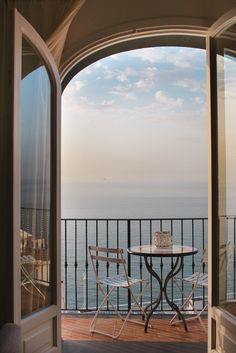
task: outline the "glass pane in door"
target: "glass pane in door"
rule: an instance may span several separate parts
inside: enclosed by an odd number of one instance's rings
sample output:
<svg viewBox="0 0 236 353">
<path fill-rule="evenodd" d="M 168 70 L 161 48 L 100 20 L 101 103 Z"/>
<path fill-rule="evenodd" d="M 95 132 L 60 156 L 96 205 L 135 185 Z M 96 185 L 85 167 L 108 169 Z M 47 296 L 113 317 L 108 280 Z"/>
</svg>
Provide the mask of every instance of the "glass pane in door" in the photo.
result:
<svg viewBox="0 0 236 353">
<path fill-rule="evenodd" d="M 51 85 L 48 72 L 42 59 L 32 45 L 25 39 L 22 40 L 22 67 L 21 90 L 21 204 L 21 228 L 20 233 L 21 255 L 21 307 L 22 316 L 27 315 L 51 304 L 51 294 L 52 290 L 51 277 L 51 206 Z"/>
<path fill-rule="evenodd" d="M 218 207 L 219 221 L 219 257 L 218 261 L 219 269 L 218 287 L 219 291 L 219 305 L 236 317 L 236 282 L 235 259 L 236 221 L 236 28 L 232 26 L 218 37 L 216 42 L 217 46 L 217 84 L 218 90 L 217 94 L 218 100 L 218 161 L 219 203 Z"/>
</svg>

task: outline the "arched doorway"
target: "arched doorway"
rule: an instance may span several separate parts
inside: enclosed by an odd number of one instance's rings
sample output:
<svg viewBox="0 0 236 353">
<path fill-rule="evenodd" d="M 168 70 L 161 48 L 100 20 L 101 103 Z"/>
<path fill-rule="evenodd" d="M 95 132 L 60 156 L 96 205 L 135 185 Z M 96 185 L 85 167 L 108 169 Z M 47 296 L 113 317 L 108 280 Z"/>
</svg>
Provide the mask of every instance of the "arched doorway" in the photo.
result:
<svg viewBox="0 0 236 353">
<path fill-rule="evenodd" d="M 111 218 L 136 218 L 136 224 L 134 219 L 128 220 L 131 224 L 131 244 L 139 244 L 134 239 L 140 231 L 135 225 L 140 224 L 143 233 L 138 235 L 142 244 L 149 243 L 152 236 L 152 232 L 160 228 L 159 220 L 151 220 L 148 227 L 148 218 L 167 218 L 163 223 L 163 230 L 170 228 L 171 220 L 166 221 L 168 217 L 187 217 L 187 210 L 180 210 L 184 200 L 179 201 L 178 212 L 172 208 L 176 200 L 172 199 L 166 208 L 165 203 L 165 197 L 168 192 L 170 197 L 175 191 L 170 189 L 177 180 L 174 170 L 179 169 L 182 173 L 181 180 L 190 179 L 190 164 L 193 160 L 197 163 L 196 151 L 199 150 L 199 144 L 204 149 L 199 161 L 205 165 L 204 179 L 207 184 L 207 158 L 206 111 L 202 114 L 199 109 L 203 108 L 204 103 L 199 104 L 199 96 L 189 96 L 187 103 L 185 93 L 186 88 L 181 89 L 182 84 L 195 92 L 194 82 L 204 86 L 205 79 L 205 52 L 200 50 L 180 47 L 176 48 L 156 47 L 157 48 L 142 49 L 116 55 L 113 59 L 106 58 L 88 67 L 88 73 L 84 70 L 75 77 L 64 93 L 67 97 L 63 111 L 63 119 L 69 120 L 64 126 L 67 136 L 67 140 L 73 147 L 70 151 L 65 147 L 68 151 L 62 162 L 62 173 L 67 172 L 80 178 L 76 171 L 77 167 L 84 176 L 86 172 L 86 165 L 90 171 L 87 182 L 91 180 L 91 167 L 96 166 L 92 169 L 94 174 L 99 174 L 102 179 L 100 186 L 101 194 L 96 199 L 94 185 L 91 181 L 88 186 L 93 195 L 93 199 L 100 201 L 98 209 L 92 213 L 93 203 L 90 204 L 90 217 L 83 213 L 83 208 L 79 210 L 78 202 L 86 204 L 86 185 L 82 187 L 84 191 L 73 205 L 78 209 L 72 218 L 93 218 L 94 221 L 87 219 L 89 244 L 94 244 L 97 235 L 97 245 L 102 244 L 102 226 L 99 218 L 107 219 L 109 231 L 109 237 L 106 241 L 116 247 L 117 243 L 113 241 L 112 237 L 119 238 L 118 243 L 127 249 L 127 244 L 121 240 L 127 235 L 124 231 L 116 234 Z M 135 193 L 136 200 L 131 205 L 128 201 L 128 191 L 127 186 L 122 195 L 122 184 L 120 184 L 119 195 L 121 199 L 114 198 L 102 215 L 102 204 L 104 200 L 104 194 L 112 190 L 112 180 L 121 173 L 122 167 L 120 159 L 126 166 L 130 164 L 131 170 L 137 171 L 132 175 L 131 184 L 138 184 L 135 175 L 142 179 L 142 170 L 149 174 L 145 192 L 145 183 L 141 182 L 131 192 Z M 66 263 L 75 273 L 74 262 L 74 249 L 76 236 L 79 250 L 78 254 L 80 279 L 77 276 L 78 286 L 83 283 L 82 272 L 86 273 L 85 259 L 80 260 L 87 251 L 82 240 L 85 236 L 81 228 L 75 235 L 74 230 L 82 220 L 77 220 L 77 225 L 67 229 L 67 242 L 73 244 L 72 252 L 67 248 Z M 94 280 L 87 272 L 87 287 L 85 282 L 85 294 L 89 291 L 89 297 L 83 310 L 90 310 L 97 305 L 92 300 L 93 295 L 92 290 Z M 160 161 L 158 155 L 159 151 L 168 159 L 168 145 L 171 150 L 167 164 L 169 168 L 173 167 L 173 172 L 168 171 L 164 178 L 165 182 L 169 178 L 170 184 L 168 190 L 158 178 L 167 167 L 164 160 Z M 103 142 L 113 156 L 116 164 L 115 174 L 109 175 L 108 164 L 112 170 L 111 163 L 101 164 L 102 160 L 106 160 L 106 152 L 101 146 Z M 67 299 L 66 308 L 75 308 L 72 297 L 68 295 L 68 289 L 74 292 L 74 285 L 69 285 L 68 269 L 67 272 Z M 185 134 L 184 130 L 187 125 L 192 132 L 197 135 L 191 137 L 192 141 L 196 138 L 196 146 L 191 148 L 184 136 L 191 135 L 190 131 Z M 179 144 L 175 145 L 175 137 L 182 141 L 184 150 L 190 153 L 191 158 L 184 162 L 184 154 L 183 150 L 178 152 Z M 193 73 L 188 75 L 187 72 L 194 71 L 194 67 L 198 70 L 203 68 L 201 84 Z M 185 222 L 183 238 L 186 242 L 186 233 L 191 238 L 191 231 L 187 226 L 188 221 L 181 219 Z M 177 224 L 181 220 L 174 220 L 175 242 L 180 234 Z M 191 127 L 190 121 L 201 121 L 203 125 L 199 129 Z M 188 216 L 197 217 L 193 210 L 193 199 L 188 206 L 189 212 Z M 163 192 L 163 198 L 154 198 L 155 192 L 161 188 Z M 98 235 L 91 227 L 92 222 L 97 223 L 99 228 Z M 121 94 L 131 106 L 129 110 L 120 98 Z M 77 297 L 78 311 L 85 301 Z M 137 155 L 128 156 L 133 145 L 135 151 L 139 151 Z M 201 168 L 199 164 L 195 171 L 191 168 L 194 175 L 199 175 Z M 116 208 L 120 199 L 123 203 L 122 212 Z M 201 213 L 198 217 L 207 217 L 207 200 L 205 206 L 205 214 Z M 196 229 L 200 227 L 192 219 L 194 226 L 194 231 L 199 235 Z M 114 98 L 112 103 L 110 92 L 114 92 L 114 97 L 119 96 L 119 100 Z M 156 166 L 158 170 L 150 170 L 149 163 Z M 86 141 L 77 147 L 75 140 Z M 72 171 L 69 172 L 69 162 L 70 157 L 72 161 Z M 186 112 L 184 106 L 188 106 L 189 102 L 191 106 L 190 111 Z M 88 83 L 91 82 L 92 93 L 89 95 Z M 149 58 L 146 65 L 141 64 L 144 58 Z M 201 60 L 194 58 L 197 53 L 201 54 Z M 76 185 L 72 188 L 74 196 L 77 192 Z M 134 275 L 134 267 L 131 262 L 131 275 Z M 170 87 L 176 87 L 178 92 L 170 91 Z M 76 120 L 82 122 L 77 126 L 73 124 Z M 112 86 L 107 87 L 108 80 L 112 81 Z M 192 113 L 193 101 L 197 103 Z M 138 198 L 139 192 L 143 188 L 143 194 Z M 140 204 L 140 213 L 134 213 L 138 208 Z M 152 200 L 147 198 L 148 194 L 152 194 Z M 81 160 L 82 156 L 86 159 L 86 164 Z M 144 237 L 144 232 L 148 233 L 148 239 Z M 154 205 L 155 209 L 151 210 L 150 203 Z M 144 153 L 150 144 L 151 149 Z M 101 147 L 102 152 L 100 157 L 98 153 Z M 179 166 L 175 169 L 174 160 Z M 117 142 L 117 146 L 108 142 Z M 64 203 L 62 197 L 62 215 Z M 204 89 L 199 88 L 204 96 Z M 205 189 L 205 196 L 207 199 L 207 189 Z M 151 178 L 157 179 L 155 184 Z M 111 128 L 116 121 L 114 130 Z M 191 87 L 186 83 L 191 81 Z M 92 116 L 92 107 L 94 107 L 94 113 Z M 62 156 L 64 151 L 62 141 Z M 79 290 L 80 296 L 84 290 Z M 125 110 L 120 113 L 119 108 Z M 98 168 L 102 164 L 102 171 Z M 149 182 L 150 189 L 146 189 Z M 199 207 L 203 213 L 203 206 Z M 65 254 L 64 247 L 61 254 Z M 79 95 L 74 95 L 76 90 Z M 183 194 L 178 186 L 178 191 Z M 141 218 L 146 218 L 146 223 Z M 167 75 L 171 72 L 171 78 Z M 125 159 L 129 156 L 129 162 Z M 65 235 L 63 232 L 63 244 Z M 202 250 L 200 245 L 199 254 Z M 88 271 L 91 267 L 89 262 Z M 90 162 L 91 157 L 94 162 Z M 121 222 L 117 222 L 119 227 Z M 103 231 L 107 231 L 105 226 Z M 105 92 L 103 85 L 106 86 Z M 153 295 L 149 293 L 149 297 Z"/>
</svg>

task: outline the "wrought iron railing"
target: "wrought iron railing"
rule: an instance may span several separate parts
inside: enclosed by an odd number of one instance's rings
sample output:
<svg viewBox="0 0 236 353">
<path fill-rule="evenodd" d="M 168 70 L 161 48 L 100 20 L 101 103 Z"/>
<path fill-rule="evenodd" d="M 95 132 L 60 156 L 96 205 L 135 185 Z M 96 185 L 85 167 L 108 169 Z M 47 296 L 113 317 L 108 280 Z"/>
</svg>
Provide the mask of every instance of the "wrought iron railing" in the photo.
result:
<svg viewBox="0 0 236 353">
<path fill-rule="evenodd" d="M 87 312 L 96 310 L 101 299 L 96 285 L 94 276 L 88 254 L 88 245 L 92 245 L 110 247 L 120 247 L 125 250 L 132 246 L 152 243 L 152 236 L 155 231 L 161 231 L 170 230 L 173 235 L 173 239 L 176 244 L 193 246 L 199 249 L 198 255 L 185 257 L 184 266 L 179 275 L 183 277 L 192 273 L 198 269 L 199 263 L 203 248 L 207 248 L 207 231 L 208 223 L 207 218 L 195 218 L 129 219 L 68 219 L 62 219 L 62 290 L 63 300 L 62 309 L 76 311 Z M 132 276 L 137 276 L 141 278 L 149 278 L 150 284 L 149 289 L 144 293 L 143 302 L 150 302 L 158 295 L 158 287 L 156 282 L 147 271 L 144 262 L 142 258 L 126 254 L 128 273 Z M 130 304 L 130 299 L 127 293 L 122 293 L 118 290 L 114 295 L 113 300 L 116 304 L 118 310 L 123 311 L 127 310 Z M 164 258 L 159 259 L 153 259 L 153 265 L 162 278 L 169 269 L 173 260 Z M 183 303 L 183 298 L 172 281 L 169 285 L 168 290 L 169 297 L 180 305 Z M 197 299 L 201 299 L 201 306 L 204 307 L 207 301 L 207 291 L 203 288 L 199 288 L 195 296 Z M 158 310 L 165 311 L 169 311 L 170 309 L 163 299 Z M 108 304 L 103 310 L 107 312 L 112 312 L 112 308 Z M 104 271 L 104 275 L 109 275 L 109 267 L 99 270 Z"/>
<path fill-rule="evenodd" d="M 199 266 L 202 250 L 207 247 L 208 218 L 183 218 L 121 219 L 61 219 L 62 230 L 61 234 L 62 256 L 62 310 L 88 312 L 96 310 L 101 299 L 96 284 L 88 254 L 88 245 L 111 247 L 119 247 L 125 250 L 132 246 L 152 243 L 152 237 L 155 231 L 162 231 L 169 230 L 173 234 L 174 244 L 187 245 L 198 248 L 198 253 L 193 256 L 189 256 L 184 259 L 184 266 L 179 275 L 184 277 L 196 271 Z M 48 254 L 48 248 L 47 244 L 48 234 L 49 210 L 21 209 L 21 251 L 23 255 L 32 254 L 38 261 L 38 251 L 42 259 L 42 253 Z M 227 300 L 236 299 L 236 216 L 231 216 L 223 217 L 225 224 L 225 237 L 234 247 L 234 253 L 227 267 Z M 149 289 L 144 293 L 143 302 L 149 302 L 158 296 L 158 286 L 147 271 L 143 258 L 129 255 L 125 252 L 129 275 L 148 278 L 150 283 Z M 163 259 L 153 259 L 153 265 L 160 275 L 162 279 L 173 264 L 171 259 L 161 258 Z M 115 302 L 118 309 L 122 311 L 127 310 L 130 304 L 130 297 L 118 290 L 114 295 Z M 183 302 L 183 298 L 171 280 L 168 289 L 168 296 L 180 306 Z M 35 272 L 35 279 L 49 282 L 49 270 L 42 267 L 45 262 L 41 261 Z M 203 288 L 198 288 L 195 297 L 203 308 L 207 301 L 207 290 Z M 158 310 L 165 311 L 170 310 L 163 299 Z M 98 271 L 103 271 L 105 276 L 110 274 L 111 270 L 107 267 Z M 106 312 L 112 311 L 110 305 L 103 308 Z M 182 287 L 186 292 L 190 289 Z"/>
</svg>

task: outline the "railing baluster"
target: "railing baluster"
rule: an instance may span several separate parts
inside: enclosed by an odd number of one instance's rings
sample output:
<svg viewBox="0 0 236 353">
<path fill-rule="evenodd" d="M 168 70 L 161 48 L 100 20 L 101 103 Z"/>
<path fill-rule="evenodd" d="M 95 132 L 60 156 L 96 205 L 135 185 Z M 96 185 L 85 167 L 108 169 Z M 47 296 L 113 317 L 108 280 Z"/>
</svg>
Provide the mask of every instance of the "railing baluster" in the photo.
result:
<svg viewBox="0 0 236 353">
<path fill-rule="evenodd" d="M 233 298 L 236 299 L 236 268 L 235 267 L 236 263 L 235 254 L 236 238 L 236 219 L 234 216 L 234 224 L 233 239 L 234 243 L 233 244 L 233 292 L 234 290 Z"/>
<path fill-rule="evenodd" d="M 127 221 L 127 247 L 130 248 L 131 246 L 131 221 L 129 218 Z M 131 256 L 128 252 L 128 266 L 127 268 L 128 276 L 131 276 Z M 131 298 L 129 290 L 128 292 L 128 310 L 130 310 L 131 306 Z"/>
<path fill-rule="evenodd" d="M 194 221 L 192 218 L 191 225 L 192 229 L 191 231 L 192 243 L 192 247 L 194 247 Z M 192 255 L 192 273 L 194 273 L 195 268 L 194 255 Z M 193 294 L 193 303 L 195 300 L 195 291 Z"/>
<path fill-rule="evenodd" d="M 139 245 L 142 246 L 142 220 L 139 220 Z M 143 278 L 142 273 L 142 258 L 140 255 L 139 260 L 139 270 L 140 276 L 139 276 L 141 280 Z M 140 284 L 140 291 L 142 291 L 142 281 Z M 142 304 L 142 297 L 141 299 L 141 306 Z"/>
<path fill-rule="evenodd" d="M 161 276 L 160 274 L 161 282 L 163 282 L 163 259 L 161 256 L 160 261 L 160 268 Z M 160 223 L 160 231 L 163 231 L 163 221 L 161 218 Z M 161 305 L 161 312 L 163 309 L 163 298 L 162 296 Z"/>
<path fill-rule="evenodd" d="M 68 290 L 67 283 L 68 285 L 67 280 L 67 270 L 68 266 L 67 257 L 67 220 L 65 220 L 65 235 L 64 233 L 65 239 L 65 258 L 64 256 L 65 260 L 64 264 L 65 270 L 65 308 L 67 311 L 67 304 Z"/>
<path fill-rule="evenodd" d="M 116 220 L 116 240 L 117 248 L 119 248 L 119 220 Z M 119 288 L 117 288 L 117 309 L 119 312 Z M 117 263 L 117 274 L 119 274 L 119 263 Z"/>
<path fill-rule="evenodd" d="M 88 265 L 89 267 L 88 262 L 88 220 L 85 220 L 85 269 L 86 273 L 85 277 L 86 291 L 86 310 L 88 310 Z"/>
<path fill-rule="evenodd" d="M 74 231 L 75 237 L 75 242 L 74 244 L 75 248 L 75 252 L 74 256 L 75 256 L 74 262 L 75 278 L 75 300 L 76 310 L 78 310 L 78 301 L 77 290 L 78 292 L 77 283 L 77 273 L 78 265 L 77 248 L 77 222 L 75 219 L 75 227 Z"/>
<path fill-rule="evenodd" d="M 183 219 L 181 219 L 181 230 L 180 228 L 181 236 L 181 246 L 183 246 Z M 181 273 L 182 278 L 183 278 L 184 270 L 183 266 L 182 268 Z M 181 287 L 182 285 L 182 293 L 183 293 L 184 289 L 184 285 L 182 281 Z M 182 305 L 184 301 L 184 297 L 183 294 L 182 295 Z"/>
<path fill-rule="evenodd" d="M 150 275 L 150 290 L 151 294 L 150 292 L 151 296 L 150 294 L 151 298 L 151 304 L 153 301 L 153 278 L 151 274 Z M 153 229 L 152 220 L 150 220 L 150 234 L 149 236 L 150 242 L 151 245 L 152 243 Z M 151 268 L 152 266 L 152 258 L 151 256 L 150 260 Z"/>
<path fill-rule="evenodd" d="M 202 249 L 205 249 L 205 226 L 204 219 L 202 219 Z M 204 285 L 202 289 L 203 301 L 203 307 L 205 307 L 206 303 L 205 297 L 205 293 L 206 291 Z M 203 263 L 203 272 L 205 272 L 205 263 Z"/>
<path fill-rule="evenodd" d="M 108 227 L 108 220 L 106 220 L 106 245 L 108 249 L 109 246 L 109 242 Z M 109 277 L 109 265 L 108 261 L 106 265 L 107 273 L 107 277 Z M 107 310 L 109 310 L 109 304 L 107 300 Z M 109 291 L 108 285 L 107 288 L 107 295 Z"/>
<path fill-rule="evenodd" d="M 95 223 L 95 230 L 96 242 L 96 246 L 98 246 L 98 220 L 96 220 Z M 98 308 L 98 286 L 96 283 L 96 308 Z M 98 266 L 98 261 L 96 261 L 96 267 L 97 275 L 98 277 L 98 273 L 99 269 Z"/>
<path fill-rule="evenodd" d="M 174 286 L 173 279 L 172 277 L 171 284 L 171 299 L 173 302 L 174 294 Z M 173 236 L 173 221 L 171 218 L 171 227 L 170 231 L 172 236 Z M 171 267 L 173 270 L 173 257 L 171 257 Z M 174 238 L 173 241 L 174 243 Z"/>
</svg>

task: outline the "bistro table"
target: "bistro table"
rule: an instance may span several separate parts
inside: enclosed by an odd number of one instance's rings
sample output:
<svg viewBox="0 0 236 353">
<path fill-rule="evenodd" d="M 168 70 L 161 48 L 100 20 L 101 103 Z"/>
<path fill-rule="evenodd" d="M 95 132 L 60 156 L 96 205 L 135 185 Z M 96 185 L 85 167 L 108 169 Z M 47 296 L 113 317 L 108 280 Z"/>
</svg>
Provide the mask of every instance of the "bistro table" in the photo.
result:
<svg viewBox="0 0 236 353">
<path fill-rule="evenodd" d="M 167 288 L 168 283 L 183 267 L 184 257 L 196 254 L 199 251 L 195 248 L 189 246 L 173 245 L 167 248 L 159 248 L 154 245 L 144 245 L 142 246 L 135 246 L 127 249 L 128 253 L 132 255 L 143 256 L 144 258 L 147 269 L 154 278 L 158 281 L 160 290 L 159 295 L 156 299 L 145 307 L 145 312 L 147 312 L 147 316 L 145 324 L 145 332 L 147 332 L 148 325 L 150 318 L 159 305 L 164 295 L 166 301 L 169 305 L 178 315 L 178 316 L 183 322 L 185 330 L 187 331 L 187 325 L 183 315 L 180 311 L 177 305 L 168 297 Z M 170 266 L 170 270 L 165 277 L 166 278 L 161 278 L 155 270 L 154 272 L 153 266 L 150 259 L 155 257 L 163 257 L 167 258 L 168 257 L 173 258 L 173 265 Z M 151 308 L 149 312 L 148 311 L 149 308 Z"/>
</svg>

